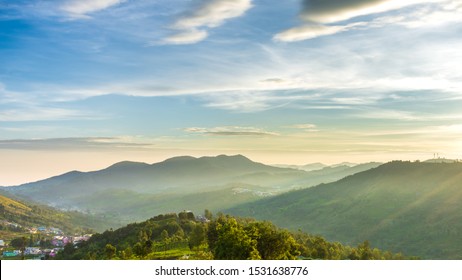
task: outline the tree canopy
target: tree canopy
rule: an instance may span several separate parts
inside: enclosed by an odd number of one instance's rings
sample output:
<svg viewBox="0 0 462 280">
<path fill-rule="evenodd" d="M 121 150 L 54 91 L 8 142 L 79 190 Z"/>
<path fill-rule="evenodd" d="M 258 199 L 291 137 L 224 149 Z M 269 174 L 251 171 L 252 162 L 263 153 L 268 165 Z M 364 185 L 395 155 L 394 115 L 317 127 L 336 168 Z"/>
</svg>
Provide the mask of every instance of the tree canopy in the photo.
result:
<svg viewBox="0 0 462 280">
<path fill-rule="evenodd" d="M 302 232 L 292 233 L 284 229 L 279 228 L 270 222 L 247 219 L 220 214 L 210 221 L 205 222 L 193 219 L 194 215 L 183 212 L 178 215 L 174 213 L 156 216 L 144 222 L 131 224 L 115 230 L 109 230 L 102 233 L 93 235 L 89 240 L 78 245 L 78 248 L 68 246 L 58 254 L 57 259 L 179 259 L 183 258 L 200 259 L 243 260 L 252 259 L 279 260 L 312 259 L 398 259 L 405 258 L 400 254 L 394 254 L 371 248 L 369 242 L 365 241 L 356 247 L 345 246 L 337 242 L 330 242 L 320 236 L 315 236 Z"/>
</svg>

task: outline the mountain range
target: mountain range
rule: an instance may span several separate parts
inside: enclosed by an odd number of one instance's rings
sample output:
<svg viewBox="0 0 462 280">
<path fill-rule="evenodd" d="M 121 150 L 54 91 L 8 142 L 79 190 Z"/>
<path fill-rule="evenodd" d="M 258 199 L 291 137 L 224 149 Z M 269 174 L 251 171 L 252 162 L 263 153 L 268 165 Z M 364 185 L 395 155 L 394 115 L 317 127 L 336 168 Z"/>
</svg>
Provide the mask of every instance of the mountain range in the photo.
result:
<svg viewBox="0 0 462 280">
<path fill-rule="evenodd" d="M 229 208 L 245 202 L 254 201 L 267 196 L 271 196 L 295 189 L 311 187 L 324 182 L 332 182 L 354 173 L 376 167 L 380 163 L 368 163 L 351 167 L 342 165 L 309 172 L 295 169 L 270 166 L 255 162 L 241 155 L 229 156 L 221 155 L 214 157 L 203 157 L 197 158 L 185 156 L 172 158 L 158 163 L 150 164 L 126 161 L 117 163 L 103 170 L 88 172 L 74 171 L 36 182 L 5 188 L 9 192 L 20 197 L 63 209 L 77 210 L 92 213 L 102 214 L 121 222 L 145 219 L 160 213 L 175 212 L 187 209 L 199 212 L 207 208 L 213 211 Z"/>
<path fill-rule="evenodd" d="M 330 240 L 337 240 L 350 245 L 368 239 L 374 247 L 433 259 L 462 259 L 462 163 L 403 162 L 395 161 L 344 178 L 338 181 L 306 189 L 288 192 L 280 195 L 241 205 L 225 211 L 234 215 L 249 216 L 259 219 L 269 220 L 280 226 L 295 230 L 299 229 L 324 236 Z"/>
<path fill-rule="evenodd" d="M 2 188 L 2 193 L 68 210 L 76 210 L 98 215 L 113 223 L 121 224 L 144 220 L 157 214 L 189 210 L 199 213 L 207 209 L 244 217 L 250 217 L 274 222 L 277 226 L 323 235 L 331 241 L 337 241 L 354 246 L 367 239 L 373 246 L 385 250 L 433 259 L 462 259 L 462 170 L 462 164 L 456 160 L 434 159 L 424 162 L 409 162 L 395 161 L 384 164 L 377 163 L 338 165 L 310 171 L 291 168 L 270 166 L 255 162 L 241 155 L 223 156 L 213 157 L 177 157 L 153 164 L 123 161 L 100 171 L 86 172 L 74 171 L 44 180 L 17 186 Z"/>
</svg>

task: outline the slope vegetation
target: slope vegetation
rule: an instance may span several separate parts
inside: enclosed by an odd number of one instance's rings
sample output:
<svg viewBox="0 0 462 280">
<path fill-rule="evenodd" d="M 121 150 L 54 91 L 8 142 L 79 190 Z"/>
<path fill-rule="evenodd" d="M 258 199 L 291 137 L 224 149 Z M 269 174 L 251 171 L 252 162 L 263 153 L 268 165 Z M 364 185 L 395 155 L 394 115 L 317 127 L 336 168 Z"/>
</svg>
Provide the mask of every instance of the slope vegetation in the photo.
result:
<svg viewBox="0 0 462 280">
<path fill-rule="evenodd" d="M 2 230 L 7 231 L 12 230 L 19 231 L 23 230 L 27 227 L 35 227 L 39 226 L 56 227 L 71 233 L 81 230 L 88 231 L 89 229 L 101 231 L 115 225 L 116 224 L 109 223 L 104 219 L 91 216 L 76 212 L 66 212 L 57 210 L 50 207 L 33 203 L 23 201 L 19 201 L 5 196 L 0 193 L 0 221 L 2 221 Z M 12 227 L 7 225 L 15 225 Z"/>
<path fill-rule="evenodd" d="M 351 167 L 347 166 L 327 167 L 321 170 L 309 172 L 287 168 L 279 168 L 254 162 L 241 155 L 231 156 L 222 155 L 215 157 L 177 157 L 153 164 L 130 162 L 120 162 L 102 170 L 91 172 L 81 172 L 75 171 L 37 182 L 5 188 L 9 192 L 18 196 L 62 209 L 83 211 L 102 215 L 125 223 L 136 220 L 143 220 L 156 214 L 186 210 L 200 211 L 202 208 L 217 211 L 243 203 L 257 200 L 265 196 L 273 195 L 294 189 L 310 187 L 323 182 L 331 182 L 351 174 L 377 166 L 377 162 Z"/>
<path fill-rule="evenodd" d="M 391 162 L 370 170 L 353 175 L 333 183 L 324 184 L 311 188 L 287 193 L 236 207 L 227 211 L 232 214 L 270 220 L 281 226 L 293 229 L 299 229 L 323 235 L 329 239 L 354 244 L 362 240 L 369 240 L 373 246 L 392 251 L 398 250 L 408 255 L 416 255 L 424 258 L 441 259 L 462 259 L 462 187 L 462 163 L 429 163 Z"/>
<path fill-rule="evenodd" d="M 402 254 L 394 254 L 371 248 L 366 241 L 355 247 L 345 246 L 337 242 L 333 243 L 326 241 L 322 236 L 313 236 L 302 232 L 294 233 L 276 227 L 272 223 L 221 215 L 211 220 L 197 219 L 192 212 L 182 212 L 177 215 L 175 213 L 160 215 L 139 223 L 131 223 L 124 227 L 94 235 L 86 242 L 79 244 L 77 248 L 70 244 L 58 255 L 59 259 L 204 259 L 238 260 L 253 259 L 261 259 L 272 260 L 306 258 L 313 259 L 403 259 Z"/>
</svg>

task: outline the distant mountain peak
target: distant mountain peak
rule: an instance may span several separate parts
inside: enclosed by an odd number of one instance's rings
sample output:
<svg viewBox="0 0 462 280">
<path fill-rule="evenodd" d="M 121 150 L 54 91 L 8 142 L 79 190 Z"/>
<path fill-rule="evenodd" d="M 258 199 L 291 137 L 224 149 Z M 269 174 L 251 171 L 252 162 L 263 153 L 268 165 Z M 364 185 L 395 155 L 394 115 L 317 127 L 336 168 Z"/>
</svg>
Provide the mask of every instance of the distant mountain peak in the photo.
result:
<svg viewBox="0 0 462 280">
<path fill-rule="evenodd" d="M 236 160 L 240 160 L 251 161 L 250 159 L 240 154 L 234 155 L 228 155 L 222 154 L 215 157 L 217 159 L 221 159 Z"/>
<path fill-rule="evenodd" d="M 135 167 L 148 166 L 148 164 L 142 162 L 126 161 L 122 161 L 117 163 L 116 163 L 108 167 L 107 169 L 120 168 L 130 168 Z"/>
<path fill-rule="evenodd" d="M 248 162 L 252 162 L 251 160 L 244 156 L 240 154 L 234 155 L 230 155 L 220 154 L 222 155 L 212 156 L 205 156 L 197 158 L 196 157 L 188 156 L 179 156 L 170 158 L 163 161 L 164 162 L 181 162 L 197 160 L 205 161 L 212 160 L 244 160 Z"/>
<path fill-rule="evenodd" d="M 197 158 L 190 156 L 179 156 L 175 157 L 169 158 L 163 161 L 164 163 L 169 162 L 176 162 L 185 161 L 189 161 L 197 159 Z"/>
<path fill-rule="evenodd" d="M 341 162 L 341 163 L 330 165 L 332 167 L 344 166 L 353 167 L 359 164 L 355 163 L 347 162 Z"/>
<path fill-rule="evenodd" d="M 235 158 L 248 159 L 248 158 L 241 154 L 232 155 L 228 155 L 223 154 L 219 155 L 216 157 L 230 158 Z"/>
<path fill-rule="evenodd" d="M 439 158 L 435 158 L 433 159 L 429 159 L 423 162 L 428 163 L 454 163 L 461 162 L 460 160 L 454 159 Z"/>
</svg>

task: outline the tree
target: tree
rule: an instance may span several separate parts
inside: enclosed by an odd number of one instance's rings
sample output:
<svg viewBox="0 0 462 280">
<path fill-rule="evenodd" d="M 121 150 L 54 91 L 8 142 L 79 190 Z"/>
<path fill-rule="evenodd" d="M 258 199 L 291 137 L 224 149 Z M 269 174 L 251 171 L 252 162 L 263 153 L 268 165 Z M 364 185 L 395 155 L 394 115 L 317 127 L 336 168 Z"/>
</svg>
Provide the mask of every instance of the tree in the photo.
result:
<svg viewBox="0 0 462 280">
<path fill-rule="evenodd" d="M 165 229 L 168 235 L 167 237 L 174 235 L 177 232 L 182 229 L 180 225 L 177 221 L 169 221 Z M 162 237 L 162 232 L 161 235 Z"/>
<path fill-rule="evenodd" d="M 141 242 L 146 242 L 149 238 L 149 237 L 146 231 L 142 230 L 139 233 L 138 240 Z"/>
<path fill-rule="evenodd" d="M 207 209 L 205 209 L 204 212 L 204 217 L 209 220 L 212 220 L 213 216 L 212 212 Z"/>
<path fill-rule="evenodd" d="M 161 233 L 161 240 L 164 241 L 169 237 L 169 235 L 167 231 L 167 230 L 164 229 Z"/>
<path fill-rule="evenodd" d="M 148 253 L 148 252 L 145 246 L 141 242 L 137 242 L 133 247 L 133 253 L 141 257 L 145 257 Z"/>
<path fill-rule="evenodd" d="M 257 241 L 257 249 L 262 259 L 271 260 L 291 260 L 295 259 L 300 255 L 300 251 L 298 249 L 298 244 L 289 232 L 285 230 L 281 230 L 269 222 L 256 222 L 249 224 L 246 228 L 246 230 L 251 237 Z"/>
<path fill-rule="evenodd" d="M 12 240 L 11 239 L 10 245 L 15 248 L 17 249 L 21 249 L 25 247 L 26 245 L 26 241 L 25 237 L 18 237 L 20 238 L 16 238 Z"/>
<path fill-rule="evenodd" d="M 109 244 L 106 244 L 105 249 L 106 258 L 109 259 L 113 259 L 113 257 L 114 257 L 116 253 L 116 249 L 113 245 Z"/>
<path fill-rule="evenodd" d="M 123 260 L 129 260 L 133 258 L 133 254 L 132 250 L 130 246 L 128 246 L 128 247 L 124 249 L 124 250 L 120 252 L 120 258 Z"/>
<path fill-rule="evenodd" d="M 170 242 L 169 234 L 168 234 L 167 230 L 163 230 L 161 233 L 161 237 L 162 241 L 164 244 L 164 252 L 166 252 L 168 248 L 168 246 Z"/>
<path fill-rule="evenodd" d="M 367 240 L 362 243 L 358 245 L 357 250 L 358 250 L 359 258 L 362 260 L 369 260 L 374 259 L 373 257 L 373 253 L 370 247 L 370 244 L 368 240 Z"/>
<path fill-rule="evenodd" d="M 183 211 L 178 214 L 179 219 L 182 220 L 189 220 L 194 221 L 195 219 L 195 215 L 190 211 Z"/>
<path fill-rule="evenodd" d="M 189 245 L 190 249 L 193 249 L 195 247 L 199 247 L 205 240 L 206 235 L 204 227 L 203 228 L 202 224 L 196 224 L 189 236 Z"/>
<path fill-rule="evenodd" d="M 261 257 L 257 249 L 257 242 L 247 235 L 242 225 L 237 222 L 235 218 L 224 216 L 220 216 L 218 219 L 212 222 L 209 228 L 208 240 L 209 246 L 214 255 L 215 259 L 235 260 L 256 259 L 260 259 Z"/>
<path fill-rule="evenodd" d="M 62 256 L 64 256 L 64 258 L 69 258 L 73 255 L 76 250 L 73 244 L 71 243 L 73 242 L 69 243 L 65 245 L 63 250 L 62 252 Z"/>
</svg>

